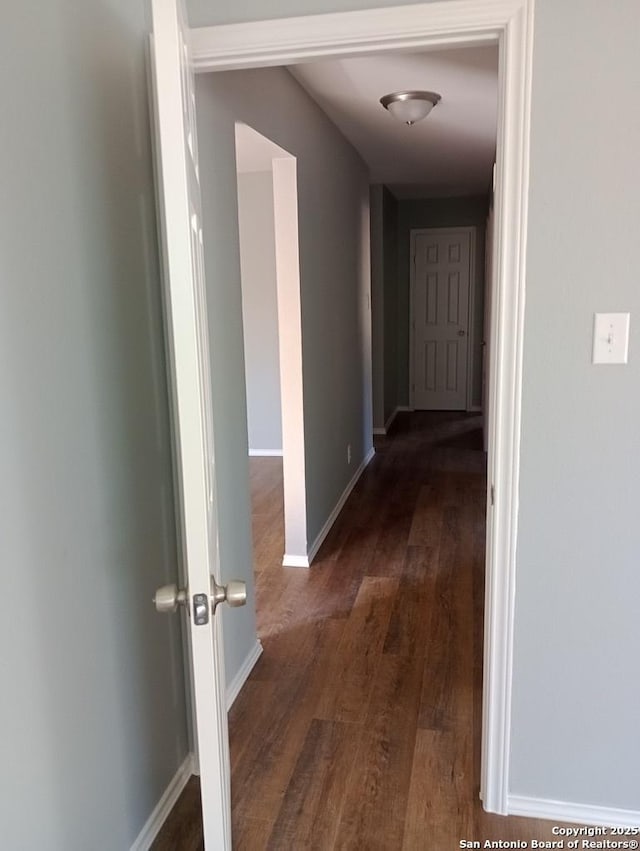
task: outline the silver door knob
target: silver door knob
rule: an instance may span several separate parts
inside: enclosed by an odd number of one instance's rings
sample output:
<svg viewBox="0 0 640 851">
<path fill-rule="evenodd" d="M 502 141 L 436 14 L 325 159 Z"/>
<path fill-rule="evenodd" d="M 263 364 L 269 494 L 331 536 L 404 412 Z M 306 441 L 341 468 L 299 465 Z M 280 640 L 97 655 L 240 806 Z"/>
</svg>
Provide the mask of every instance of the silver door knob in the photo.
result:
<svg viewBox="0 0 640 851">
<path fill-rule="evenodd" d="M 232 607 L 245 606 L 247 598 L 246 582 L 238 580 L 230 580 L 226 586 L 218 585 L 213 577 L 211 577 L 211 609 L 214 614 L 218 603 L 225 602 Z"/>
<path fill-rule="evenodd" d="M 175 583 L 158 588 L 154 597 L 154 604 L 158 612 L 175 612 L 179 605 L 187 605 L 187 589 L 178 589 Z"/>
<path fill-rule="evenodd" d="M 237 607 L 245 605 L 247 599 L 246 582 L 237 580 L 230 580 L 225 587 L 216 584 L 215 579 L 211 576 L 211 591 L 210 598 L 211 612 L 214 613 L 218 604 L 225 601 L 230 607 Z M 175 612 L 179 605 L 187 606 L 188 602 L 188 589 L 179 589 L 174 583 L 157 589 L 153 601 L 158 612 Z M 206 601 L 206 595 L 194 595 L 194 605 L 200 602 L 195 599 L 201 597 Z"/>
</svg>

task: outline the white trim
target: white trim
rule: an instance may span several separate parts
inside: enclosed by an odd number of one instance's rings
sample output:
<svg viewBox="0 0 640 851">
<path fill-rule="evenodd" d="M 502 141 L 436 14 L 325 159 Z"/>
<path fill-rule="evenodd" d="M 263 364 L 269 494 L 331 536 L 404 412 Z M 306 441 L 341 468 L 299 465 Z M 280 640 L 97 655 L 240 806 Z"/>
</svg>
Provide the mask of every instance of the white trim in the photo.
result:
<svg viewBox="0 0 640 851">
<path fill-rule="evenodd" d="M 250 650 L 240 668 L 232 680 L 228 685 L 226 691 L 226 705 L 228 710 L 230 709 L 251 672 L 253 668 L 262 654 L 263 648 L 259 639 L 256 639 L 255 643 Z"/>
<path fill-rule="evenodd" d="M 488 485 L 494 504 L 488 498 L 487 521 L 484 657 L 482 759 L 481 783 L 486 810 L 503 814 L 507 811 L 510 761 L 517 529 L 518 521 L 522 378 L 529 167 L 530 115 L 533 43 L 533 0 L 526 0 L 505 22 L 499 45 L 500 57 L 496 187 L 496 252 L 495 289 L 492 300 L 489 420 L 493 425 L 488 448 Z"/>
<path fill-rule="evenodd" d="M 516 795 L 508 795 L 508 814 L 550 820 L 557 822 L 568 822 L 609 827 L 637 828 L 640 824 L 640 811 L 615 808 L 593 805 L 572 803 L 553 800 Z"/>
<path fill-rule="evenodd" d="M 380 428 L 373 428 L 373 435 L 379 435 L 383 436 L 387 434 L 391 427 L 396 417 L 400 412 L 413 410 L 408 406 L 397 406 L 394 410 L 390 415 L 385 423 L 384 427 Z"/>
<path fill-rule="evenodd" d="M 506 815 L 509 775 L 516 551 L 518 504 L 523 339 L 534 0 L 437 0 L 416 5 L 209 27 L 191 31 L 192 50 L 198 71 L 225 70 L 288 64 L 329 56 L 334 58 L 429 47 L 499 43 L 499 99 L 495 207 L 496 212 L 495 293 L 491 323 L 491 348 L 488 415 L 492 428 L 489 444 L 489 483 L 494 492 L 494 505 L 487 506 L 487 561 L 484 654 L 482 760 L 481 790 L 486 810 Z"/>
<path fill-rule="evenodd" d="M 312 562 L 340 513 L 353 489 L 367 466 L 375 455 L 375 448 L 372 447 L 363 460 L 344 490 L 319 533 L 310 547 L 309 546 L 307 556 L 285 555 L 283 559 L 283 566 L 288 567 L 298 567 L 309 568 Z"/>
<path fill-rule="evenodd" d="M 395 51 L 402 48 L 495 42 L 498 35 L 513 16 L 518 14 L 528 0 L 447 0 L 443 2 L 425 3 L 360 11 L 313 15 L 198 28 L 191 31 L 191 48 L 196 72 L 226 70 L 294 64 L 321 57 L 337 58 L 372 52 Z"/>
<path fill-rule="evenodd" d="M 389 417 L 385 423 L 384 428 L 384 434 L 388 433 L 397 415 L 401 409 L 397 405 L 396 407 Z"/>
<path fill-rule="evenodd" d="M 285 553 L 283 557 L 282 566 L 286 567 L 305 568 L 311 567 L 308 556 L 293 555 Z"/>
<path fill-rule="evenodd" d="M 130 851 L 148 851 L 192 775 L 193 775 L 193 754 L 188 754 L 165 790 L 139 834 L 131 846 Z"/>
<path fill-rule="evenodd" d="M 283 449 L 249 449 L 248 452 L 249 457 L 283 457 Z"/>
<path fill-rule="evenodd" d="M 474 336 L 473 316 L 475 300 L 476 277 L 477 273 L 476 262 L 477 225 L 465 225 L 463 226 L 416 228 L 411 228 L 409 232 L 410 241 L 409 250 L 409 383 L 409 398 L 413 407 L 415 403 L 414 372 L 415 355 L 414 350 L 415 281 L 416 273 L 416 236 L 423 234 L 429 234 L 464 233 L 469 235 L 469 282 L 467 312 L 467 341 L 465 407 L 460 410 L 472 411 L 473 379 L 473 366 L 474 354 L 473 350 Z"/>
<path fill-rule="evenodd" d="M 356 484 L 367 466 L 375 455 L 375 448 L 372 447 L 363 460 L 344 490 L 333 510 L 308 551 L 308 560 L 310 565 L 316 555 Z"/>
</svg>

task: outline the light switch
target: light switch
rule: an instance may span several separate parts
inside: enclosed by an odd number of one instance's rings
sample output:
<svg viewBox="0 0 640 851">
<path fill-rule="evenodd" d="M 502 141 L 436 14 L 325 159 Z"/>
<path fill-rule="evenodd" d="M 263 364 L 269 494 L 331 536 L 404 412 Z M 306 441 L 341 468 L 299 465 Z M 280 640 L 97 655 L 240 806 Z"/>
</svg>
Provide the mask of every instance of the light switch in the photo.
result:
<svg viewBox="0 0 640 851">
<path fill-rule="evenodd" d="M 628 359 L 629 327 L 630 319 L 630 313 L 595 313 L 593 347 L 593 364 L 620 364 L 627 363 Z"/>
</svg>

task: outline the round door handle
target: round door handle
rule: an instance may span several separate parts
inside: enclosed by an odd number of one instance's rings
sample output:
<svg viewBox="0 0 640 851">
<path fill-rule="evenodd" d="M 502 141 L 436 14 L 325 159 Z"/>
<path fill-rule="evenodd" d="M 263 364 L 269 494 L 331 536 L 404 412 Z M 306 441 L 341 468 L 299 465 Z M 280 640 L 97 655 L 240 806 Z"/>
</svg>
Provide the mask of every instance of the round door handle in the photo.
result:
<svg viewBox="0 0 640 851">
<path fill-rule="evenodd" d="M 186 605 L 188 595 L 186 589 L 179 589 L 175 583 L 158 588 L 153 599 L 157 611 L 163 613 L 168 613 L 175 612 L 179 605 Z"/>
<path fill-rule="evenodd" d="M 458 336 L 463 337 L 464 337 L 466 333 L 464 330 L 460 329 L 459 331 L 458 329 Z"/>
<path fill-rule="evenodd" d="M 210 597 L 211 611 L 215 612 L 217 605 L 222 602 L 226 602 L 230 607 L 237 607 L 245 605 L 247 600 L 246 582 L 238 580 L 230 580 L 226 586 L 219 586 L 211 576 L 211 592 Z M 175 612 L 179 605 L 187 606 L 188 599 L 188 589 L 178 589 L 176 583 L 159 587 L 154 596 L 153 601 L 158 612 L 167 613 Z"/>
<path fill-rule="evenodd" d="M 213 577 L 211 577 L 211 607 L 214 614 L 218 603 L 225 602 L 232 607 L 238 607 L 246 604 L 247 597 L 246 582 L 238 580 L 230 580 L 226 586 L 218 585 Z"/>
<path fill-rule="evenodd" d="M 229 606 L 236 607 L 245 605 L 247 600 L 246 582 L 238 580 L 232 580 L 227 583 L 226 590 L 226 601 Z"/>
</svg>

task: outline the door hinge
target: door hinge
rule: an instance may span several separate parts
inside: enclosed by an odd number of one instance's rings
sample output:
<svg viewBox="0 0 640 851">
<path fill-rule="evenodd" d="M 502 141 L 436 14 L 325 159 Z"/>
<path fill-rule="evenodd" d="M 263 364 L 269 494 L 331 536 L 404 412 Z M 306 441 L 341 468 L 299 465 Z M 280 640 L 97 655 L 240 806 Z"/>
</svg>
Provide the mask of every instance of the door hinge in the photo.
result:
<svg viewBox="0 0 640 851">
<path fill-rule="evenodd" d="M 495 489 L 494 485 L 491 485 L 490 490 L 490 504 L 493 506 L 495 502 Z"/>
</svg>

